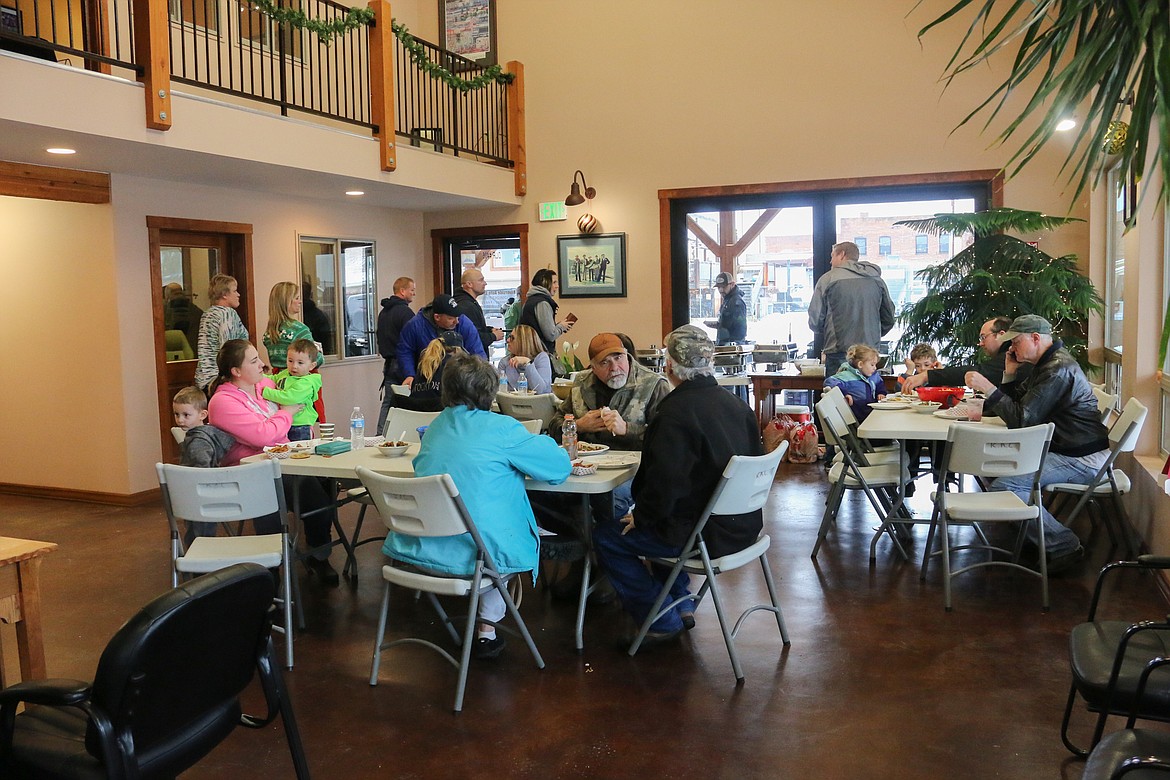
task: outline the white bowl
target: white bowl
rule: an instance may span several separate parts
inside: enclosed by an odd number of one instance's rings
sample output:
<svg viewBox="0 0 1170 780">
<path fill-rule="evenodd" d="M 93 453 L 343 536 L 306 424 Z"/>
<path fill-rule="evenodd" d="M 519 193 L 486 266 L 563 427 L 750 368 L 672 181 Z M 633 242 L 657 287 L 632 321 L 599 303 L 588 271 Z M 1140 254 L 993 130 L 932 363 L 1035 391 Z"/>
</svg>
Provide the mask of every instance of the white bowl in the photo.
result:
<svg viewBox="0 0 1170 780">
<path fill-rule="evenodd" d="M 409 450 L 409 443 L 402 443 L 397 446 L 393 446 L 389 444 L 380 444 L 374 448 L 381 454 L 388 457 L 399 457 L 403 455 Z"/>
<path fill-rule="evenodd" d="M 941 403 L 934 401 L 927 402 L 925 401 L 919 401 L 915 406 L 915 412 L 926 414 L 932 414 L 941 408 Z"/>
</svg>

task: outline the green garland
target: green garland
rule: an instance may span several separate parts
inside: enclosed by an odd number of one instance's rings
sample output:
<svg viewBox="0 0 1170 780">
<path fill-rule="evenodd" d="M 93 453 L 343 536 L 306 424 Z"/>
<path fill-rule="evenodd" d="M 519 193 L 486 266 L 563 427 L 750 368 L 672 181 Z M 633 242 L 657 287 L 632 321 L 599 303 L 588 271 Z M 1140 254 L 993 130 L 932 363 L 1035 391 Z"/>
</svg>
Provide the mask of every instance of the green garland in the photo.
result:
<svg viewBox="0 0 1170 780">
<path fill-rule="evenodd" d="M 315 33 L 323 45 L 330 45 L 335 37 L 348 31 L 372 24 L 375 19 L 375 12 L 368 8 L 352 8 L 343 16 L 328 22 L 310 18 L 299 8 L 278 7 L 273 0 L 247 0 L 250 7 L 263 13 L 276 22 Z M 392 20 L 391 29 L 421 71 L 459 91 L 464 92 L 480 89 L 492 83 L 509 84 L 514 80 L 514 75 L 506 72 L 498 65 L 492 65 L 471 79 L 461 78 L 440 64 L 430 60 L 426 48 L 415 40 L 406 27 Z"/>
<path fill-rule="evenodd" d="M 480 74 L 471 79 L 463 79 L 441 65 L 429 59 L 426 48 L 419 44 L 404 26 L 392 21 L 391 25 L 393 31 L 409 54 L 417 67 L 425 73 L 442 81 L 452 88 L 464 92 L 480 89 L 492 83 L 509 84 L 514 80 L 514 75 L 506 72 L 497 64 L 484 69 Z"/>
<path fill-rule="evenodd" d="M 372 23 L 375 18 L 374 12 L 367 8 L 350 8 L 344 16 L 328 22 L 310 18 L 300 9 L 279 7 L 271 0 L 247 0 L 247 5 L 263 13 L 278 23 L 285 24 L 315 33 L 323 44 L 330 45 L 333 38 L 346 32 Z"/>
</svg>

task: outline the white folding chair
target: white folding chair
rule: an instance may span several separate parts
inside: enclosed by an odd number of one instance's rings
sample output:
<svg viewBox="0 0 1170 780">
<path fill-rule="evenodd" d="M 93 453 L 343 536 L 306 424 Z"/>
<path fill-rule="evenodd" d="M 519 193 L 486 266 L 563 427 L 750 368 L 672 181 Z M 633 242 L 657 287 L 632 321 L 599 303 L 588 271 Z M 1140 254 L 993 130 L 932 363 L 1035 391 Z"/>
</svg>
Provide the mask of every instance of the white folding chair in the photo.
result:
<svg viewBox="0 0 1170 780">
<path fill-rule="evenodd" d="M 889 445 L 875 446 L 869 440 L 862 437 L 858 434 L 859 423 L 852 409 L 839 386 L 832 386 L 822 393 L 821 400 L 830 402 L 843 419 L 848 429 L 859 442 L 861 450 L 867 454 L 867 465 L 899 462 L 901 445 Z M 841 456 L 838 452 L 833 461 L 834 463 L 841 462 Z"/>
<path fill-rule="evenodd" d="M 535 435 L 541 434 L 544 424 L 541 420 L 534 419 L 532 420 L 520 420 L 520 422 L 527 431 Z"/>
<path fill-rule="evenodd" d="M 291 576 L 291 556 L 286 505 L 278 461 L 273 459 L 236 466 L 209 469 L 157 463 L 156 469 L 171 533 L 172 587 L 178 586 L 179 574 L 202 574 L 218 570 L 236 563 L 253 562 L 270 569 L 279 569 L 282 585 L 276 601 L 283 606 L 284 624 L 273 629 L 286 634 L 286 668 L 293 668 L 292 612 L 294 600 L 297 604 L 299 624 L 303 629 L 299 600 L 295 599 L 294 582 Z M 231 523 L 274 514 L 280 517 L 280 532 L 276 534 L 224 536 L 197 536 L 185 550 L 178 524 L 179 519 L 192 523 Z"/>
<path fill-rule="evenodd" d="M 1049 495 L 1069 498 L 1080 497 L 1065 521 L 1070 526 L 1082 510 L 1089 506 L 1090 517 L 1098 500 L 1107 498 L 1112 501 L 1116 515 L 1098 510 L 1097 514 L 1104 522 L 1113 544 L 1118 543 L 1117 532 L 1125 539 L 1128 551 L 1130 534 L 1128 530 L 1128 519 L 1121 497 L 1131 490 L 1131 481 L 1121 469 L 1114 467 L 1120 453 L 1134 451 L 1149 410 L 1135 398 L 1130 398 L 1109 433 L 1109 454 L 1106 461 L 1089 484 L 1067 483 L 1056 483 L 1046 486 L 1045 490 Z"/>
<path fill-rule="evenodd" d="M 1042 584 L 1042 606 L 1046 612 L 1049 606 L 1046 552 L 1043 525 L 1040 514 L 1040 475 L 1055 426 L 1051 423 L 1017 429 L 1011 429 L 973 424 L 955 423 L 950 426 L 943 458 L 941 489 L 931 493 L 934 506 L 920 576 L 924 580 L 929 559 L 936 555 L 941 557 L 944 577 L 944 605 L 947 612 L 952 609 L 951 578 L 970 570 L 990 566 L 1006 566 L 1040 577 Z M 1018 563 L 1020 541 L 1012 551 L 996 546 L 987 541 L 978 524 L 990 522 L 1022 523 L 1019 538 L 1022 542 L 1026 524 L 1033 521 L 1037 526 L 1039 573 Z M 955 475 L 957 485 L 964 474 L 990 479 L 1030 474 L 1034 476 L 1030 499 L 1025 501 L 1009 491 L 969 492 L 951 492 L 949 476 Z M 973 525 L 978 531 L 978 542 L 951 547 L 949 531 L 952 524 Z M 950 554 L 962 550 L 987 550 L 992 558 L 952 570 Z M 931 550 L 936 530 L 940 544 L 940 550 Z M 1009 560 L 995 560 L 995 552 L 1009 556 Z"/>
<path fill-rule="evenodd" d="M 370 685 L 377 685 L 382 652 L 396 645 L 407 643 L 421 644 L 434 650 L 459 670 L 454 710 L 461 711 L 476 623 L 481 621 L 477 614 L 480 595 L 494 589 L 501 595 L 538 668 L 544 668 L 544 662 L 506 586 L 512 575 L 500 575 L 449 474 L 415 478 L 405 478 L 382 475 L 360 466 L 355 469 L 390 532 L 417 537 L 443 537 L 469 534 L 476 547 L 476 560 L 468 562 L 472 572 L 469 576 L 457 576 L 428 571 L 394 561 L 381 569 L 385 583 L 373 656 Z M 413 637 L 384 642 L 389 609 L 390 587 L 393 583 L 412 591 L 426 592 L 452 639 L 461 647 L 461 655 L 458 661 L 442 647 L 424 639 Z M 438 602 L 437 595 L 469 598 L 468 612 L 462 638 L 456 632 L 451 620 Z M 501 625 L 493 623 L 498 629 L 512 632 Z"/>
<path fill-rule="evenodd" d="M 1116 408 L 1118 396 L 1110 393 L 1105 390 L 1103 385 L 1092 385 L 1092 390 L 1097 402 L 1099 412 L 1103 423 L 1107 423 Z"/>
<path fill-rule="evenodd" d="M 897 532 L 899 525 L 914 521 L 903 510 L 897 499 L 900 487 L 910 480 L 909 470 L 898 460 L 874 464 L 869 460 L 870 454 L 863 451 L 834 404 L 823 398 L 815 405 L 826 443 L 837 448 L 843 459 L 831 467 L 828 476 L 830 486 L 825 510 L 811 557 L 816 557 L 830 527 L 834 524 L 846 490 L 861 490 L 882 520 L 882 524 L 870 543 L 870 561 L 876 560 L 876 541 L 883 532 L 889 535 L 896 549 L 903 559 L 909 559 Z"/>
<path fill-rule="evenodd" d="M 542 421 L 542 430 L 546 429 L 555 414 L 558 401 L 557 397 L 552 393 L 533 395 L 527 395 L 501 391 L 496 394 L 496 400 L 500 410 L 504 414 L 519 420 L 531 420 L 536 419 Z"/>
<path fill-rule="evenodd" d="M 711 593 L 737 682 L 744 678 L 734 641 L 746 617 L 759 609 L 773 613 L 784 645 L 789 645 L 790 641 L 766 556 L 770 545 L 770 537 L 763 532 L 755 542 L 743 550 L 714 559 L 710 558 L 702 533 L 712 515 L 739 515 L 759 511 L 767 502 L 777 468 L 789 446 L 784 442 L 771 453 L 761 456 L 733 456 L 724 469 L 721 478 L 678 558 L 651 558 L 651 562 L 671 569 L 656 600 L 628 651 L 629 656 L 635 655 L 653 622 L 683 601 L 692 600 L 696 609 L 707 592 Z M 717 581 L 717 575 L 742 567 L 754 560 L 760 561 L 771 604 L 757 604 L 743 611 L 730 630 Z M 664 606 L 676 577 L 684 570 L 691 574 L 704 575 L 706 579 L 698 594 L 689 594 Z"/>
<path fill-rule="evenodd" d="M 170 429 L 171 433 L 177 444 L 181 445 L 185 442 L 186 430 L 177 426 L 175 426 Z"/>
<path fill-rule="evenodd" d="M 421 441 L 417 428 L 430 425 L 441 412 L 426 412 L 390 407 L 382 434 L 387 440 L 400 440 L 416 443 Z M 350 549 L 356 551 L 356 548 L 367 543 L 384 540 L 385 534 L 377 534 L 360 540 L 366 510 L 374 504 L 368 496 L 365 487 L 357 486 L 346 490 L 347 500 L 360 504 L 361 508 L 350 541 Z M 343 568 L 343 575 L 357 577 L 357 566 L 356 557 L 349 556 Z"/>
</svg>

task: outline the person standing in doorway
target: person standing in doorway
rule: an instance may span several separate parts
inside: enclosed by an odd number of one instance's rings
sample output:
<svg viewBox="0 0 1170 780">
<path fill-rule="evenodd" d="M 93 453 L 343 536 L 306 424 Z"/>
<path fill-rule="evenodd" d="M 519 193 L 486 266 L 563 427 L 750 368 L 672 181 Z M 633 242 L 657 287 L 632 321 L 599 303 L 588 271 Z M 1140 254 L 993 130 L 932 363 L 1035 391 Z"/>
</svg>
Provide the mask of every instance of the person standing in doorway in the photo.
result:
<svg viewBox="0 0 1170 780">
<path fill-rule="evenodd" d="M 205 391 L 218 374 L 217 359 L 220 348 L 229 341 L 237 339 L 248 340 L 248 332 L 236 310 L 242 301 L 236 278 L 223 274 L 217 274 L 209 280 L 208 295 L 213 305 L 201 316 L 197 341 L 197 365 L 195 375 L 195 385 Z"/>
<path fill-rule="evenodd" d="M 740 343 L 746 340 L 747 322 L 747 307 L 735 280 L 730 273 L 722 272 L 715 277 L 714 285 L 722 299 L 717 322 L 716 345 L 727 345 Z"/>
<path fill-rule="evenodd" d="M 482 271 L 477 268 L 468 268 L 463 273 L 460 281 L 461 287 L 453 295 L 460 313 L 468 318 L 479 334 L 485 354 L 490 355 L 492 345 L 503 337 L 503 332 L 499 329 L 489 327 L 486 323 L 484 311 L 477 300 L 486 290 L 486 281 Z"/>
<path fill-rule="evenodd" d="M 853 344 L 864 344 L 879 350 L 881 338 L 894 326 L 895 312 L 893 303 L 879 266 L 867 261 L 860 261 L 859 247 L 854 242 L 841 242 L 833 246 L 830 261 L 831 269 L 817 281 L 808 311 L 808 320 L 816 341 L 822 345 L 827 376 L 833 376 L 845 359 L 846 350 Z"/>
</svg>

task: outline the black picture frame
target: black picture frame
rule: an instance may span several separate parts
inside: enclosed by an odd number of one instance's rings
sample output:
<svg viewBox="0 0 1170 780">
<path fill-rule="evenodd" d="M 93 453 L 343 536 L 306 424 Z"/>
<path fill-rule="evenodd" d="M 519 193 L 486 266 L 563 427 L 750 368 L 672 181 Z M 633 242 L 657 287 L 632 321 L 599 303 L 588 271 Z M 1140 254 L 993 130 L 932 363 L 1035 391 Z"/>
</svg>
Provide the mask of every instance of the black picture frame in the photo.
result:
<svg viewBox="0 0 1170 780">
<path fill-rule="evenodd" d="M 558 273 L 560 284 L 560 298 L 582 298 L 627 297 L 626 233 L 602 233 L 558 236 Z"/>
<path fill-rule="evenodd" d="M 496 19 L 495 0 L 439 0 L 439 44 L 446 50 L 472 62 L 472 66 L 457 62 L 452 70 L 463 70 L 469 67 L 488 67 L 497 64 Z"/>
</svg>

